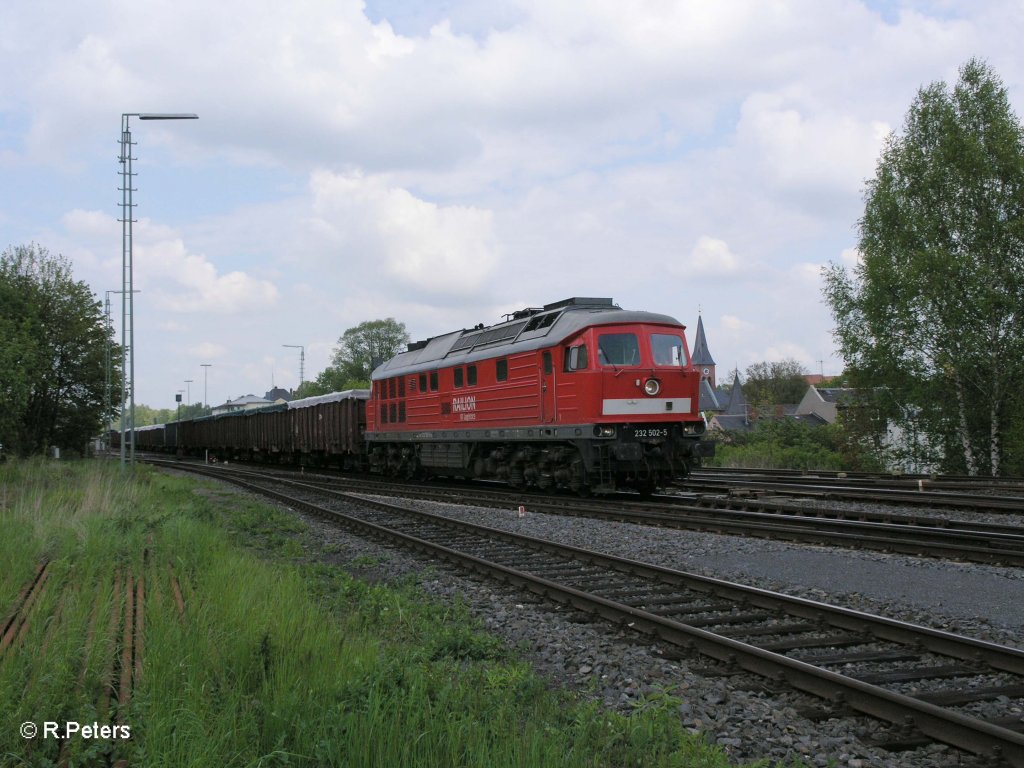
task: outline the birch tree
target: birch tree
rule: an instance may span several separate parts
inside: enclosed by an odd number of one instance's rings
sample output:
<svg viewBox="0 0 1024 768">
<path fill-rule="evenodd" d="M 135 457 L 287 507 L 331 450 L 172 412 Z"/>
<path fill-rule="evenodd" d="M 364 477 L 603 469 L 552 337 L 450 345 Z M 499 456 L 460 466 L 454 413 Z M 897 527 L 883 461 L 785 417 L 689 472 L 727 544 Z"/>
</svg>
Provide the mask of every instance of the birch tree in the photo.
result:
<svg viewBox="0 0 1024 768">
<path fill-rule="evenodd" d="M 835 263 L 825 269 L 825 294 L 836 323 L 835 335 L 854 381 L 863 386 L 884 386 L 919 411 L 918 427 L 942 450 L 946 470 L 997 475 L 1004 469 L 1004 442 L 1008 430 L 1021 428 L 1009 418 L 1020 410 L 1016 394 L 1024 365 L 1024 133 L 1009 103 L 1005 87 L 988 65 L 975 58 L 962 67 L 953 89 L 939 81 L 921 89 L 910 107 L 902 133 L 889 135 L 865 195 L 865 211 L 859 223 L 860 263 L 850 272 Z M 1019 472 L 1021 457 L 1013 457 Z"/>
</svg>

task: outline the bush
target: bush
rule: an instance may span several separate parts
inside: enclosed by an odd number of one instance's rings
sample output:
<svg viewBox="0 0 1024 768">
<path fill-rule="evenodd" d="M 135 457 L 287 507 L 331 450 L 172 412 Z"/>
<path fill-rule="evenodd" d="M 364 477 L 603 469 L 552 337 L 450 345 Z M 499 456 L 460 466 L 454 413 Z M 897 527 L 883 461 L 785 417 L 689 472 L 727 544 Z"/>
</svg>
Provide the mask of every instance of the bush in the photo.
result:
<svg viewBox="0 0 1024 768">
<path fill-rule="evenodd" d="M 707 461 L 707 466 L 724 467 L 799 469 L 804 470 L 859 470 L 868 471 L 882 469 L 880 457 L 864 449 L 837 425 L 813 426 L 792 419 L 760 420 L 751 432 L 725 431 L 718 445 L 715 457 Z"/>
</svg>

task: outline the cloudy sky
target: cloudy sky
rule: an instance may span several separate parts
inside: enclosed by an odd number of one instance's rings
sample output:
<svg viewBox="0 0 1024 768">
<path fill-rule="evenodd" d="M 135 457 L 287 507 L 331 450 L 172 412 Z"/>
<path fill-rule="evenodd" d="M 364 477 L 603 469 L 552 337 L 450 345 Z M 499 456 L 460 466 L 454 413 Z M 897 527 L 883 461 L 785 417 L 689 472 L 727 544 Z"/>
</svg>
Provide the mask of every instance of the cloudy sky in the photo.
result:
<svg viewBox="0 0 1024 768">
<path fill-rule="evenodd" d="M 498 320 L 506 312 L 574 296 L 611 296 L 623 307 L 675 315 L 693 331 L 701 314 L 719 371 L 791 356 L 815 374 L 840 372 L 819 272 L 828 261 L 852 263 L 865 180 L 871 177 L 885 135 L 899 129 L 918 88 L 935 80 L 955 81 L 959 67 L 974 55 L 986 59 L 1003 78 L 1019 115 L 1024 101 L 1024 6 L 1020 0 L 722 0 L 367 0 L 244 1 L 10 0 L 0 5 L 0 247 L 33 242 L 65 255 L 98 296 L 121 287 L 119 141 L 122 112 L 196 112 L 199 121 L 131 122 L 135 151 L 136 401 L 166 408 L 191 378 L 191 400 L 203 400 L 203 363 L 209 363 L 208 402 L 299 383 L 299 353 L 282 344 L 304 345 L 307 379 L 324 369 L 341 333 L 364 320 L 394 316 L 417 338 Z"/>
</svg>

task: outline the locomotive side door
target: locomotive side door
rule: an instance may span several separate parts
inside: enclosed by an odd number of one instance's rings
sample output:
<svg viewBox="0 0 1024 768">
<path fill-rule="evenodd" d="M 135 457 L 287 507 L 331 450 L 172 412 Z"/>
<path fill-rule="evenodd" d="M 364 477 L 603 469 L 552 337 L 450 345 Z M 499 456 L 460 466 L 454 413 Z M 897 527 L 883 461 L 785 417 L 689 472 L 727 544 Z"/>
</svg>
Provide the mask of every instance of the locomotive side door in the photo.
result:
<svg viewBox="0 0 1024 768">
<path fill-rule="evenodd" d="M 541 387 L 540 399 L 541 403 L 541 423 L 553 423 L 556 418 L 556 385 L 552 350 L 543 350 L 541 356 L 541 373 L 540 377 Z"/>
</svg>

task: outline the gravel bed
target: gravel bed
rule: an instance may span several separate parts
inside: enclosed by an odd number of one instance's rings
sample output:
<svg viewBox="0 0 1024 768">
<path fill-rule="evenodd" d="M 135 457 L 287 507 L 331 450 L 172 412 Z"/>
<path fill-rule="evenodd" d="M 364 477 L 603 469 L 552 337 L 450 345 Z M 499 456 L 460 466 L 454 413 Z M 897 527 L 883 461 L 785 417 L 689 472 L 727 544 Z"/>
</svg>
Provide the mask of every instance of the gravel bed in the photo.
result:
<svg viewBox="0 0 1024 768">
<path fill-rule="evenodd" d="M 891 733 L 885 724 L 854 716 L 809 721 L 796 709 L 820 706 L 822 702 L 791 690 L 774 691 L 756 676 L 715 674 L 716 664 L 700 657 L 676 658 L 670 647 L 490 581 L 464 575 L 441 564 L 424 567 L 424 560 L 352 535 L 318 518 L 304 515 L 313 537 L 308 556 L 345 566 L 357 576 L 373 580 L 414 579 L 427 594 L 441 600 L 461 600 L 492 631 L 520 652 L 551 684 L 580 692 L 622 712 L 631 711 L 650 695 L 665 691 L 681 699 L 679 710 L 684 725 L 741 762 L 763 758 L 781 763 L 797 757 L 814 766 L 941 768 L 987 766 L 991 763 L 940 744 L 896 754 L 870 745 L 870 735 Z M 526 499 L 527 513 L 405 500 L 403 504 L 470 521 L 796 595 L 957 632 L 1003 644 L 1020 646 L 1024 632 L 1024 576 L 1012 569 L 948 563 L 901 556 L 807 546 L 531 513 Z"/>
<path fill-rule="evenodd" d="M 402 504 L 526 535 L 538 536 L 667 567 L 740 582 L 810 599 L 814 599 L 1024 648 L 1024 569 L 961 563 L 877 552 L 842 549 L 689 531 L 683 531 L 528 512 L 521 518 L 517 511 L 466 507 L 407 500 Z"/>
</svg>

